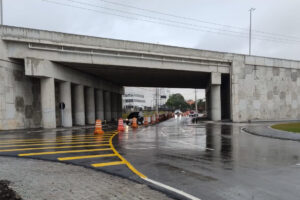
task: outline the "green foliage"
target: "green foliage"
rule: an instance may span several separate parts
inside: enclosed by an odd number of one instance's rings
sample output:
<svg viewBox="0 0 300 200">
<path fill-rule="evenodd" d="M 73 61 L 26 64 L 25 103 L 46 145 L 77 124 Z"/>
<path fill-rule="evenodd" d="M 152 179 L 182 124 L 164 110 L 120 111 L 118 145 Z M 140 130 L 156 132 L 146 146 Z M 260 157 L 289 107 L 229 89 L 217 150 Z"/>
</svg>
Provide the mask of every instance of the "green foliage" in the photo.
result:
<svg viewBox="0 0 300 200">
<path fill-rule="evenodd" d="M 176 109 L 180 109 L 181 111 L 185 111 L 189 109 L 189 105 L 186 102 L 184 98 L 181 94 L 177 93 L 178 94 L 174 94 L 170 96 L 166 103 L 166 105 L 170 108 L 174 110 Z"/>
<path fill-rule="evenodd" d="M 199 110 L 201 108 L 205 110 L 205 101 L 203 99 L 199 99 L 201 100 L 198 100 L 197 105 Z"/>
<path fill-rule="evenodd" d="M 300 133 L 300 123 L 288 123 L 286 124 L 280 124 L 272 125 L 271 127 L 275 129 L 286 131 L 291 132 Z"/>
<path fill-rule="evenodd" d="M 198 111 L 203 112 L 205 109 L 205 101 L 203 99 L 199 99 L 198 101 L 197 99 L 197 105 Z M 193 110 L 195 110 L 195 104 L 193 104 L 189 107 Z"/>
</svg>

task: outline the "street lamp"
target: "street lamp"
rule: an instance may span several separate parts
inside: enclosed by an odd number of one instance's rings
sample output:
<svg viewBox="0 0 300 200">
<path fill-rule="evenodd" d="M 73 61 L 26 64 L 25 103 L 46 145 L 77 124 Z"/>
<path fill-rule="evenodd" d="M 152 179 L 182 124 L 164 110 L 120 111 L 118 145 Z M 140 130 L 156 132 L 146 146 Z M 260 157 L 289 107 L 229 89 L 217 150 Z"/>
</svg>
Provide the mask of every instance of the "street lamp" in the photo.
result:
<svg viewBox="0 0 300 200">
<path fill-rule="evenodd" d="M 0 0 L 0 25 L 3 25 L 3 4 L 2 0 Z"/>
<path fill-rule="evenodd" d="M 252 8 L 249 10 L 250 14 L 250 21 L 249 36 L 249 55 L 251 55 L 251 49 L 252 35 L 252 12 L 256 10 L 255 8 Z"/>
</svg>

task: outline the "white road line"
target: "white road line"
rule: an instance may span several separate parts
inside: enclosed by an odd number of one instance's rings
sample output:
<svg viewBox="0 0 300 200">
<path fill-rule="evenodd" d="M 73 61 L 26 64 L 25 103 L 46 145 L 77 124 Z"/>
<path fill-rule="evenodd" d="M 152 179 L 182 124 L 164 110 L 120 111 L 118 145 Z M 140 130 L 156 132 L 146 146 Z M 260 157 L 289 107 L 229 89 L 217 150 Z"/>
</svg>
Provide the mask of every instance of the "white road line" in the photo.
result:
<svg viewBox="0 0 300 200">
<path fill-rule="evenodd" d="M 191 200 L 202 200 L 194 196 L 182 191 L 177 189 L 164 184 L 153 180 L 148 178 L 142 178 L 145 180 L 153 184 L 166 189 L 176 193 L 185 197 Z"/>
<path fill-rule="evenodd" d="M 297 164 L 296 165 L 296 166 L 300 166 L 300 163 L 299 163 Z"/>
</svg>

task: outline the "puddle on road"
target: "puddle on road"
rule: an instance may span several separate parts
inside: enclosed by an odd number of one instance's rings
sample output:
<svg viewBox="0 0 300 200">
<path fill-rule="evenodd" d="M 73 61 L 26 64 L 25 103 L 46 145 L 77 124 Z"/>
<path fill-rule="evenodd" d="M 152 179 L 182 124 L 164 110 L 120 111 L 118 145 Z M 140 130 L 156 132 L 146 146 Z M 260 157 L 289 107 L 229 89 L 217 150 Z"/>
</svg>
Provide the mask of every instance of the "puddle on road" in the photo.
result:
<svg viewBox="0 0 300 200">
<path fill-rule="evenodd" d="M 202 181 L 215 181 L 219 180 L 215 178 L 210 176 L 203 175 L 199 173 L 194 172 L 181 168 L 175 166 L 167 163 L 159 162 L 154 164 L 156 165 L 155 166 L 159 168 L 164 168 L 168 170 L 168 171 L 172 171 L 178 173 L 178 174 L 182 174 L 189 177 L 195 178 Z"/>
</svg>

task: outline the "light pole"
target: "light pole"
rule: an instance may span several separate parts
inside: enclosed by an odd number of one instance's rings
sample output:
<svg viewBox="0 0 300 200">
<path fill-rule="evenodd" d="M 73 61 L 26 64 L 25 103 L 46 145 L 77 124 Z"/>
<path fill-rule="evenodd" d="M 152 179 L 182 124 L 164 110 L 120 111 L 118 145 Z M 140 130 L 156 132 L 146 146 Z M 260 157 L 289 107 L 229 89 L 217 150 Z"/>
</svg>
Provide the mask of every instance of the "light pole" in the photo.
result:
<svg viewBox="0 0 300 200">
<path fill-rule="evenodd" d="M 155 93 L 156 99 L 156 114 L 158 115 L 159 110 L 158 99 L 159 92 L 159 88 L 156 88 L 156 95 Z"/>
<path fill-rule="evenodd" d="M 3 0 L 0 0 L 0 25 L 3 25 Z"/>
<path fill-rule="evenodd" d="M 195 89 L 195 110 L 198 114 L 197 101 L 197 89 Z"/>
<path fill-rule="evenodd" d="M 252 36 L 252 12 L 255 11 L 255 8 L 252 8 L 249 10 L 250 14 L 250 21 L 249 36 L 249 55 L 251 55 L 251 50 Z"/>
</svg>

